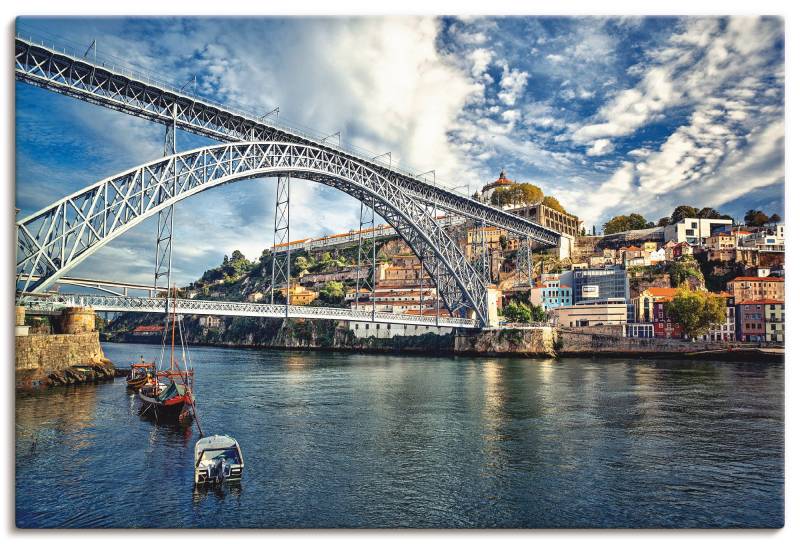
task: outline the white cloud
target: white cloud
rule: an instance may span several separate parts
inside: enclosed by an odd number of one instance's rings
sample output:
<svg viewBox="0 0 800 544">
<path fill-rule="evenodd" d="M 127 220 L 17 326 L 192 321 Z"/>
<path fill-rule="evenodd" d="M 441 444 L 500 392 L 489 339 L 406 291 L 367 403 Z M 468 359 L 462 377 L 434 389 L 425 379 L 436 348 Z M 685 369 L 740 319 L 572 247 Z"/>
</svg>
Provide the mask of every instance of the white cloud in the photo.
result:
<svg viewBox="0 0 800 544">
<path fill-rule="evenodd" d="M 600 139 L 595 141 L 589 150 L 587 150 L 587 156 L 600 156 L 608 154 L 614 150 L 614 146 L 609 139 Z"/>
<path fill-rule="evenodd" d="M 519 97 L 522 93 L 527 83 L 528 73 L 517 69 L 509 69 L 508 64 L 503 64 L 503 75 L 499 84 L 503 90 L 498 93 L 498 98 L 505 104 L 509 106 L 514 105 Z"/>
</svg>

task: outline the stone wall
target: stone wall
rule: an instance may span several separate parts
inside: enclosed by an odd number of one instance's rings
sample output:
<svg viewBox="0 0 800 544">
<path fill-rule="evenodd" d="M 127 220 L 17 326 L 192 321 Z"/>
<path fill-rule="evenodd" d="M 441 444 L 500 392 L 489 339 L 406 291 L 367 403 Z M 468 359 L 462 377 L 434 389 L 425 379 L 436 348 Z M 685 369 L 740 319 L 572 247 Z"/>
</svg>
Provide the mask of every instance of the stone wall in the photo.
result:
<svg viewBox="0 0 800 544">
<path fill-rule="evenodd" d="M 733 344 L 722 344 L 718 342 L 692 342 L 674 339 L 660 338 L 630 338 L 615 334 L 609 334 L 610 331 L 589 331 L 585 329 L 559 329 L 557 345 L 559 356 L 582 355 L 589 355 L 599 353 L 630 354 L 628 355 L 646 354 L 653 355 L 664 354 L 664 355 L 718 350 L 730 347 L 739 347 Z"/>
<path fill-rule="evenodd" d="M 18 386 L 27 383 L 45 380 L 50 375 L 77 366 L 91 366 L 104 364 L 106 360 L 99 342 L 98 332 L 89 332 L 74 334 L 39 335 L 20 336 L 15 338 L 15 357 L 16 379 Z"/>
<path fill-rule="evenodd" d="M 534 356 L 555 356 L 555 337 L 554 330 L 549 327 L 539 327 L 535 328 L 515 329 L 492 329 L 476 331 L 464 331 L 460 330 L 455 333 L 454 353 L 459 354 L 474 354 L 490 356 L 505 355 Z"/>
</svg>

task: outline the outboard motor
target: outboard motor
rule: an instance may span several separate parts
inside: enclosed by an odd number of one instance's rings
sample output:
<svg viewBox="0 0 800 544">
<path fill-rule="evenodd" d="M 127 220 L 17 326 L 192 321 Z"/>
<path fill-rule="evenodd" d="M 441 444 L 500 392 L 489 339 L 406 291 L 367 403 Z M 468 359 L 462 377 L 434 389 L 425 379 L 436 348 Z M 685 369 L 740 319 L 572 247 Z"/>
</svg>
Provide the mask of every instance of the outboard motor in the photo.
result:
<svg viewBox="0 0 800 544">
<path fill-rule="evenodd" d="M 232 468 L 230 464 L 224 459 L 221 458 L 216 460 L 214 464 L 207 469 L 207 480 L 215 483 L 216 484 L 222 484 L 226 478 L 230 477 Z"/>
</svg>

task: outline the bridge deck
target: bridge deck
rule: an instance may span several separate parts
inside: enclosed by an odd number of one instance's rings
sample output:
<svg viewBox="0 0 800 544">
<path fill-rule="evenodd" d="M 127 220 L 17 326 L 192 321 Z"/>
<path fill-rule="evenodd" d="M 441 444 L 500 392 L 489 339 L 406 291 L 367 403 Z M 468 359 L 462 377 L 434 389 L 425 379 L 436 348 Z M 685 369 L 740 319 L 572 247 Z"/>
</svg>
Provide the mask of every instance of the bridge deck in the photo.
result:
<svg viewBox="0 0 800 544">
<path fill-rule="evenodd" d="M 18 80 L 56 92 L 162 124 L 174 123 L 178 128 L 224 142 L 261 141 L 277 141 L 304 144 L 332 151 L 367 166 L 398 185 L 421 201 L 434 205 L 441 211 L 447 211 L 495 226 L 531 239 L 542 246 L 553 247 L 559 245 L 560 233 L 529 220 L 475 200 L 420 178 L 412 172 L 378 161 L 361 151 L 334 144 L 298 128 L 226 106 L 172 88 L 167 84 L 116 66 L 109 66 L 37 44 L 20 37 L 15 38 L 15 75 Z"/>
<path fill-rule="evenodd" d="M 373 312 L 369 310 L 355 310 L 339 308 L 214 301 L 191 299 L 178 299 L 175 312 L 179 314 L 253 317 L 321 319 L 349 321 L 417 325 L 456 328 L 478 328 L 477 320 L 449 317 L 441 317 L 383 312 Z M 161 298 L 89 295 L 53 295 L 46 297 L 27 298 L 24 303 L 31 313 L 49 313 L 65 307 L 90 307 L 98 311 L 153 313 L 164 313 L 166 300 Z"/>
</svg>

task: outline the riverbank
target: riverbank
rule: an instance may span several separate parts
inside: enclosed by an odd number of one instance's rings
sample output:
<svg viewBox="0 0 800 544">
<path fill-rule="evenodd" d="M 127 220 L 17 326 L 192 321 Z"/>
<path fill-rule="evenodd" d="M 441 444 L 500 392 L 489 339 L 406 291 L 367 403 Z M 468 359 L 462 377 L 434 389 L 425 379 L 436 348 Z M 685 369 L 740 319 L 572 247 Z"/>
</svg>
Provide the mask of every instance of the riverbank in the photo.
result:
<svg viewBox="0 0 800 544">
<path fill-rule="evenodd" d="M 308 334 L 301 343 L 291 334 L 285 333 L 265 338 L 251 335 L 239 341 L 192 341 L 191 345 L 196 346 L 275 350 L 351 353 L 356 352 L 362 353 L 407 355 L 501 357 L 557 358 L 573 357 L 592 358 L 601 356 L 631 358 L 740 361 L 754 359 L 773 362 L 784 361 L 783 348 L 762 348 L 745 344 L 726 344 L 714 342 L 692 342 L 683 340 L 660 338 L 630 338 L 622 336 L 618 332 L 600 328 L 596 330 L 556 329 L 549 327 L 531 327 L 516 329 L 501 328 L 475 331 L 458 331 L 445 335 L 428 334 L 419 336 L 357 339 L 342 334 L 320 335 Z"/>
</svg>

